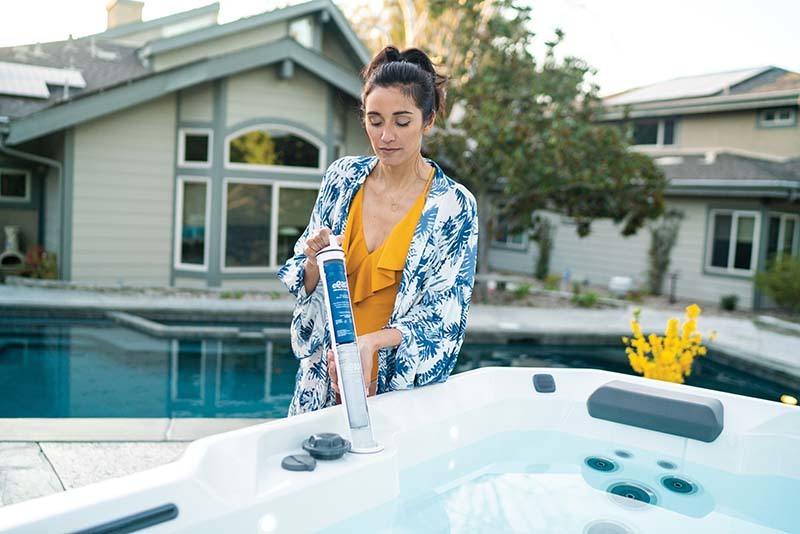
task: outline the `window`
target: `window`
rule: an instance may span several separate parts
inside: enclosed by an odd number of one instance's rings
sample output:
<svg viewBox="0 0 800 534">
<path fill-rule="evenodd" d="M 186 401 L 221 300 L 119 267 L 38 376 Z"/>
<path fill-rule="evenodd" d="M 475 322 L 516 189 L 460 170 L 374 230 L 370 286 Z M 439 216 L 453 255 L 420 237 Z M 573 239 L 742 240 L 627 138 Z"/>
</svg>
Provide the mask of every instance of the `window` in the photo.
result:
<svg viewBox="0 0 800 534">
<path fill-rule="evenodd" d="M 526 245 L 524 233 L 519 233 L 513 234 L 509 233 L 509 228 L 507 224 L 502 222 L 498 222 L 494 231 L 493 240 L 493 244 L 516 249 L 525 249 Z"/>
<path fill-rule="evenodd" d="M 278 267 L 294 254 L 294 245 L 307 226 L 318 193 L 319 183 L 285 182 L 262 179 L 228 178 L 224 184 L 222 252 L 221 265 L 223 272 L 267 272 Z"/>
<path fill-rule="evenodd" d="M 800 241 L 800 215 L 786 214 L 770 214 L 768 218 L 767 239 L 767 260 L 779 258 L 785 254 L 790 255 L 794 254 L 798 249 L 798 241 Z"/>
<path fill-rule="evenodd" d="M 207 231 L 209 218 L 210 200 L 208 189 L 208 178 L 180 177 L 178 181 L 176 219 L 175 267 L 179 269 L 198 270 L 203 270 L 207 269 L 208 246 Z"/>
<path fill-rule="evenodd" d="M 305 172 L 311 171 L 316 173 L 324 171 L 323 164 L 326 156 L 323 143 L 298 130 L 285 126 L 268 126 L 250 130 L 243 133 L 239 132 L 231 135 L 228 139 L 226 148 L 227 152 L 227 167 L 232 168 L 266 168 L 286 171 Z"/>
<path fill-rule="evenodd" d="M 272 185 L 259 180 L 230 179 L 225 181 L 223 205 L 223 270 L 251 271 L 254 269 L 259 270 L 270 267 L 270 240 L 272 201 Z"/>
<path fill-rule="evenodd" d="M 763 110 L 759 113 L 759 125 L 762 127 L 773 127 L 794 126 L 796 123 L 796 109 L 792 108 L 777 108 L 773 109 Z"/>
<path fill-rule="evenodd" d="M 707 260 L 707 268 L 711 271 L 716 272 L 747 275 L 752 274 L 755 269 L 758 249 L 758 235 L 760 223 L 759 212 L 731 210 L 712 210 L 710 216 L 710 227 Z"/>
<path fill-rule="evenodd" d="M 318 193 L 318 189 L 293 189 L 281 187 L 279 193 L 278 242 L 278 262 L 283 263 L 294 254 L 294 245 L 306 227 Z"/>
<path fill-rule="evenodd" d="M 212 130 L 208 129 L 181 129 L 179 133 L 179 165 L 186 167 L 194 167 L 207 168 L 211 166 Z"/>
<path fill-rule="evenodd" d="M 633 122 L 633 131 L 632 133 L 634 145 L 653 145 L 657 146 L 670 145 L 674 145 L 674 139 L 675 121 L 671 119 L 654 120 L 638 120 Z"/>
<path fill-rule="evenodd" d="M 26 171 L 7 169 L 0 169 L 0 200 L 4 201 L 21 202 L 26 202 L 30 200 L 31 196 L 31 183 L 30 174 Z"/>
</svg>

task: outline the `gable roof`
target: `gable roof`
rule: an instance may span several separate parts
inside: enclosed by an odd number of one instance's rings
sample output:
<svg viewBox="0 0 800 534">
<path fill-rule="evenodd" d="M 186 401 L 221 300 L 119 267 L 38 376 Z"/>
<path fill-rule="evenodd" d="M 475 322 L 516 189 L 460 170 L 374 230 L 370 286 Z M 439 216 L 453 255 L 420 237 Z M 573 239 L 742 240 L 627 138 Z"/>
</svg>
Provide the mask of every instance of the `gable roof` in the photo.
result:
<svg viewBox="0 0 800 534">
<path fill-rule="evenodd" d="M 96 37 L 107 39 L 113 39 L 157 28 L 171 24 L 175 24 L 196 18 L 207 14 L 218 13 L 220 5 L 216 2 L 211 4 L 190 10 L 169 15 L 155 19 L 124 24 L 94 35 Z"/>
<path fill-rule="evenodd" d="M 651 117 L 759 108 L 797 105 L 800 94 L 800 74 L 772 66 L 678 78 L 626 91 L 603 98 L 605 109 L 602 119 L 607 120 L 616 120 L 624 118 Z"/>
<path fill-rule="evenodd" d="M 0 94 L 0 131 L 8 133 L 7 143 L 15 144 L 113 112 L 186 87 L 253 68 L 286 60 L 296 63 L 356 99 L 360 97 L 361 81 L 355 72 L 328 59 L 318 52 L 304 47 L 289 37 L 180 65 L 156 72 L 146 58 L 147 54 L 194 45 L 238 32 L 316 13 L 322 23 L 333 22 L 363 65 L 369 60 L 369 54 L 332 0 L 313 0 L 309 2 L 275 10 L 222 25 L 216 25 L 153 41 L 142 47 L 121 44 L 107 38 L 142 31 L 151 27 L 172 23 L 218 9 L 218 4 L 141 23 L 134 23 L 84 38 L 48 43 L 0 48 L 0 62 L 75 70 L 83 75 L 86 87 L 79 89 L 70 88 L 67 99 L 63 86 L 47 84 L 49 98 L 34 98 Z"/>
<path fill-rule="evenodd" d="M 0 61 L 23 65 L 31 65 L 40 67 L 63 68 L 79 71 L 86 83 L 83 89 L 70 89 L 70 97 L 74 98 L 81 94 L 90 93 L 147 74 L 150 70 L 145 68 L 136 56 L 136 48 L 89 36 L 85 38 L 29 45 L 6 47 L 0 48 Z M 43 99 L 9 95 L 0 95 L 0 115 L 15 119 L 23 117 L 52 106 L 62 101 L 64 97 L 63 86 L 49 85 L 50 91 L 49 98 Z"/>
<path fill-rule="evenodd" d="M 7 144 L 13 145 L 130 107 L 191 86 L 262 66 L 273 64 L 286 60 L 292 61 L 355 98 L 360 98 L 361 80 L 355 74 L 287 37 L 277 41 L 198 61 L 166 70 L 147 74 L 135 80 L 126 80 L 112 87 L 106 87 L 58 104 L 10 123 Z"/>
<path fill-rule="evenodd" d="M 216 39 L 268 24 L 294 19 L 319 12 L 324 17 L 329 17 L 335 24 L 347 42 L 356 53 L 363 64 L 369 63 L 370 55 L 366 48 L 352 29 L 342 13 L 331 0 L 311 0 L 311 1 L 281 8 L 244 18 L 224 24 L 211 26 L 172 37 L 160 39 L 149 43 L 142 47 L 139 53 L 141 58 L 148 58 L 153 55 L 190 46 L 212 39 Z"/>
</svg>

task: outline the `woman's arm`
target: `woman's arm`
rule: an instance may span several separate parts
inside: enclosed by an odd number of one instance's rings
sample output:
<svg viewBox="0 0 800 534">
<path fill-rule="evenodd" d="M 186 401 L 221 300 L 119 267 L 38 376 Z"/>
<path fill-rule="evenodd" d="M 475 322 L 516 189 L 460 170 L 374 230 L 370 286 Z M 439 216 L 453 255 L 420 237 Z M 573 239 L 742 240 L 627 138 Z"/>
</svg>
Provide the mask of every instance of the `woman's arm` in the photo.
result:
<svg viewBox="0 0 800 534">
<path fill-rule="evenodd" d="M 291 344 L 295 356 L 301 359 L 311 356 L 321 348 L 326 338 L 326 332 L 321 291 L 314 291 L 319 282 L 319 270 L 307 267 L 308 259 L 304 251 L 306 247 L 306 240 L 323 225 L 322 215 L 324 208 L 323 203 L 327 195 L 326 190 L 330 173 L 326 173 L 320 186 L 320 190 L 311 213 L 309 224 L 295 244 L 294 253 L 278 271 L 277 276 L 297 299 L 291 322 Z"/>
</svg>

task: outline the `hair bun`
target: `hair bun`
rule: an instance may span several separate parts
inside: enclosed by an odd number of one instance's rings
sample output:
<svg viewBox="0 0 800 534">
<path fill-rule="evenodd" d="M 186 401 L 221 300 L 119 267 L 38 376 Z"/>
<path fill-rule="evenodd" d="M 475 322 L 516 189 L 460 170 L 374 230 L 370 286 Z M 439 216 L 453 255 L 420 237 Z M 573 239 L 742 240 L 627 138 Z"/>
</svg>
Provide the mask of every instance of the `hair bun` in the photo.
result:
<svg viewBox="0 0 800 534">
<path fill-rule="evenodd" d="M 401 60 L 418 66 L 427 72 L 435 75 L 435 69 L 433 64 L 429 57 L 422 50 L 415 48 L 411 48 L 404 51 L 400 54 Z"/>
<path fill-rule="evenodd" d="M 402 54 L 396 47 L 389 45 L 382 49 L 373 59 L 370 63 L 363 71 L 363 76 L 364 80 L 368 80 L 375 71 L 382 65 L 388 63 L 402 61 Z"/>
</svg>

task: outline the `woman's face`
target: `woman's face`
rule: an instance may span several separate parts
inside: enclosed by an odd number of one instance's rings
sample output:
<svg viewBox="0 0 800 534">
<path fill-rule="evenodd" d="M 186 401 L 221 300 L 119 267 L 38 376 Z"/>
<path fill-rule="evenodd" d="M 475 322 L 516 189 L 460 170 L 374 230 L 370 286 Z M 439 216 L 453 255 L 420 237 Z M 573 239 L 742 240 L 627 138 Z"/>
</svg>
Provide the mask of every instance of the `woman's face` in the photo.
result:
<svg viewBox="0 0 800 534">
<path fill-rule="evenodd" d="M 365 127 L 373 150 L 383 164 L 392 166 L 406 164 L 417 159 L 420 153 L 422 137 L 432 126 L 433 120 L 427 125 L 423 124 L 422 112 L 416 105 L 413 99 L 407 96 L 397 87 L 375 87 L 368 95 L 365 102 Z"/>
</svg>

